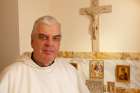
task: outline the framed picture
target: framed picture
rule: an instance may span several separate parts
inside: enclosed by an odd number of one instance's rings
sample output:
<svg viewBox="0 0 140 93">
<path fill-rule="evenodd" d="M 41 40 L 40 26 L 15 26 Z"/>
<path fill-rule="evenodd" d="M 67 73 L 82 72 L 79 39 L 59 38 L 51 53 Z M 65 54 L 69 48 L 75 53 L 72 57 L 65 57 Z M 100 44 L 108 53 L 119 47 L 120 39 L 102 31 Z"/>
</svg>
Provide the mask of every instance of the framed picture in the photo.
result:
<svg viewBox="0 0 140 93">
<path fill-rule="evenodd" d="M 103 79 L 104 77 L 104 61 L 102 60 L 90 60 L 89 69 L 90 79 L 94 80 L 99 79 Z"/>
<path fill-rule="evenodd" d="M 116 68 L 116 81 L 119 82 L 124 82 L 129 83 L 130 81 L 130 65 L 117 65 Z"/>
<path fill-rule="evenodd" d="M 104 81 L 102 80 L 86 80 L 86 85 L 88 86 L 90 93 L 104 93 Z"/>
<path fill-rule="evenodd" d="M 115 82 L 113 82 L 109 81 L 111 82 L 107 82 L 107 91 L 110 93 L 115 93 Z"/>
</svg>

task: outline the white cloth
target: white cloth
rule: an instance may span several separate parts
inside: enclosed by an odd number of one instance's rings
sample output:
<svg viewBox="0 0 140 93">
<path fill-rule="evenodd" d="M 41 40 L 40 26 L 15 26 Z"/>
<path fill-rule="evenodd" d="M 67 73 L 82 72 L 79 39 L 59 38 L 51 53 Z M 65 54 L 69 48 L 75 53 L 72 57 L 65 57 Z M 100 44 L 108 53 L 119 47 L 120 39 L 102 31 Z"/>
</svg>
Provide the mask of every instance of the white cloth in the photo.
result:
<svg viewBox="0 0 140 93">
<path fill-rule="evenodd" d="M 85 82 L 83 82 L 77 74 L 77 73 L 76 69 L 69 64 L 69 63 L 56 60 L 55 61 L 51 66 L 45 67 L 41 67 L 39 66 L 30 59 L 28 59 L 22 62 L 17 62 L 7 67 L 0 75 L 0 93 L 89 93 L 89 91 L 85 84 Z"/>
</svg>

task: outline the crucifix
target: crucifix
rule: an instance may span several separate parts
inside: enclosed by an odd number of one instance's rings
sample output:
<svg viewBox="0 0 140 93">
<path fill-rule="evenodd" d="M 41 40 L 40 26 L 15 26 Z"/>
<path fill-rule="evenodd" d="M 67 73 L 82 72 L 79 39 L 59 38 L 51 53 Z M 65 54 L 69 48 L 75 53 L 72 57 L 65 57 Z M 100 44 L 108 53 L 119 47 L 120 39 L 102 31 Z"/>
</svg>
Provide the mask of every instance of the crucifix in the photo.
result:
<svg viewBox="0 0 140 93">
<path fill-rule="evenodd" d="M 99 52 L 99 15 L 105 13 L 110 13 L 112 10 L 112 6 L 110 5 L 99 6 L 99 0 L 90 0 L 91 2 L 91 3 L 90 7 L 86 8 L 81 8 L 80 10 L 80 14 L 83 15 L 88 15 L 88 16 L 90 20 L 89 33 L 91 37 L 92 51 L 93 52 Z"/>
</svg>

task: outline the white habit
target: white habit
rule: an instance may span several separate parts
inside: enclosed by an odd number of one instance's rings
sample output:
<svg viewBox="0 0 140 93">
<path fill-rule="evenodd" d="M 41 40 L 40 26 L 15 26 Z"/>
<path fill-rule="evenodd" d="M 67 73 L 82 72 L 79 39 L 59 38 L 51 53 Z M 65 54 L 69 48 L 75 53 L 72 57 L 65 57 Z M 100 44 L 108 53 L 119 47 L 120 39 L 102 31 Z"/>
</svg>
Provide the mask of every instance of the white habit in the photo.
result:
<svg viewBox="0 0 140 93">
<path fill-rule="evenodd" d="M 51 66 L 45 67 L 41 67 L 39 66 L 30 59 L 26 59 L 26 60 L 19 62 L 17 62 L 7 67 L 0 75 L 0 93 L 89 93 L 89 91 L 86 86 L 85 84 L 86 83 L 82 81 L 78 75 L 76 69 L 69 64 L 69 63 L 56 60 L 55 61 Z"/>
</svg>

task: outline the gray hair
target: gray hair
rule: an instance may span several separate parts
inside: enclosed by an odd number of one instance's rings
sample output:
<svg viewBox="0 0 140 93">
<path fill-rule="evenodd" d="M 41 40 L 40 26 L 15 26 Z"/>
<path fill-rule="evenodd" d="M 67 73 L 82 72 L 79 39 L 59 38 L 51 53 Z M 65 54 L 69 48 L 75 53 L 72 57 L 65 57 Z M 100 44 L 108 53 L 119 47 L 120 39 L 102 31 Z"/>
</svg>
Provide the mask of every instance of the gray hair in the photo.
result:
<svg viewBox="0 0 140 93">
<path fill-rule="evenodd" d="M 50 16 L 43 16 L 39 18 L 38 18 L 35 22 L 33 26 L 33 29 L 31 34 L 31 38 L 32 40 L 35 33 L 36 33 L 36 29 L 39 24 L 42 23 L 48 25 L 54 25 L 55 24 L 60 26 L 60 24 L 54 17 Z"/>
</svg>

